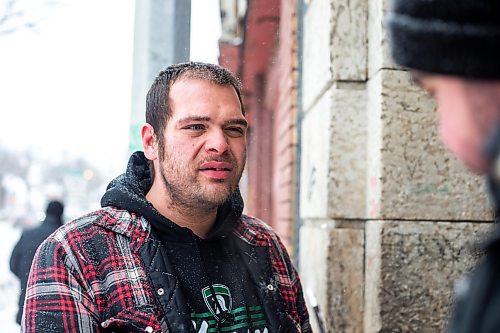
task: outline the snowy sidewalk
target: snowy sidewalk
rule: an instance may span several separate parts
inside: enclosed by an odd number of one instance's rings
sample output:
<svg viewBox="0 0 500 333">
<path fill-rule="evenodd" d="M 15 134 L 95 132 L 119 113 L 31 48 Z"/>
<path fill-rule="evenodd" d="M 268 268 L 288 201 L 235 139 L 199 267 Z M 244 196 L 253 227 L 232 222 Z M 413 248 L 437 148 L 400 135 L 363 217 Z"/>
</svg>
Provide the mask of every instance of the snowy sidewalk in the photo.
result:
<svg viewBox="0 0 500 333">
<path fill-rule="evenodd" d="M 9 265 L 9 261 L 12 249 L 17 242 L 20 236 L 20 230 L 13 228 L 8 222 L 0 220 L 0 322 L 1 327 L 0 331 L 6 333 L 20 333 L 20 326 L 15 322 L 15 318 L 17 311 L 17 306 L 19 291 L 19 280 L 10 272 Z"/>
</svg>

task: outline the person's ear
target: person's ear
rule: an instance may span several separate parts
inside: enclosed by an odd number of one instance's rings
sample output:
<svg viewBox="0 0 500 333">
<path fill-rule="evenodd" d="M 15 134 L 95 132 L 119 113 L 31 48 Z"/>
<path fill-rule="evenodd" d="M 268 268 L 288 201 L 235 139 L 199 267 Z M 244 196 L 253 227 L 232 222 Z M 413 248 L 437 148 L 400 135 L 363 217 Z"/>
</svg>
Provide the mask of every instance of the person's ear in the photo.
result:
<svg viewBox="0 0 500 333">
<path fill-rule="evenodd" d="M 142 141 L 144 153 L 147 159 L 152 160 L 156 160 L 158 157 L 158 149 L 157 138 L 154 131 L 153 127 L 148 123 L 142 124 L 141 133 Z"/>
</svg>

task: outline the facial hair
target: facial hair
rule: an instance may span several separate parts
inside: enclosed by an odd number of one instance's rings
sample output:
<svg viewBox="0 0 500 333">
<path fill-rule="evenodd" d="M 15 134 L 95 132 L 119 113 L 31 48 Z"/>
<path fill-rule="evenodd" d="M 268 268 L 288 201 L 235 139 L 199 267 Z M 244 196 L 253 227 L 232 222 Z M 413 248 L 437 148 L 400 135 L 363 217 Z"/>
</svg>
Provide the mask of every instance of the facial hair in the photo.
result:
<svg viewBox="0 0 500 333">
<path fill-rule="evenodd" d="M 217 208 L 227 201 L 228 199 L 238 186 L 243 171 L 244 163 L 241 167 L 236 160 L 227 152 L 222 155 L 215 158 L 206 157 L 199 161 L 194 161 L 191 165 L 184 163 L 179 159 L 175 157 L 173 153 L 162 146 L 159 156 L 159 168 L 161 179 L 170 197 L 171 203 L 176 206 L 188 207 L 196 209 L 207 210 L 212 210 Z M 205 180 L 214 184 L 219 183 L 226 183 L 226 186 L 220 186 L 216 189 L 209 189 L 207 185 L 201 183 L 200 180 L 203 176 L 199 174 L 198 166 L 209 161 L 226 162 L 232 164 L 235 175 L 229 179 L 224 180 L 220 179 Z M 243 161 L 247 159 L 245 150 Z"/>
</svg>

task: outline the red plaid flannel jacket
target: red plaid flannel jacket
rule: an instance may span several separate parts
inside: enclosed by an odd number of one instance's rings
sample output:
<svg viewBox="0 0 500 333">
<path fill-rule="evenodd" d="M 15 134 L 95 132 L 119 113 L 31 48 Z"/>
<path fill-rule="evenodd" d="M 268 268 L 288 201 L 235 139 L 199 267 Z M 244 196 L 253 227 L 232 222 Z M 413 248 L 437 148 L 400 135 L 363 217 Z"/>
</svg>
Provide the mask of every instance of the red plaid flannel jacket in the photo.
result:
<svg viewBox="0 0 500 333">
<path fill-rule="evenodd" d="M 162 332 L 160 321 L 161 311 L 156 301 L 145 269 L 137 252 L 147 240 L 150 232 L 150 225 L 140 216 L 121 209 L 107 207 L 66 224 L 45 241 L 38 250 L 33 262 L 28 285 L 22 327 L 22 331 L 27 333 L 74 332 L 105 332 L 111 321 L 122 321 L 125 332 Z M 283 301 L 287 315 L 293 322 L 298 332 L 311 332 L 299 278 L 279 238 L 266 224 L 257 219 L 243 215 L 234 229 L 233 233 L 242 240 L 253 246 L 267 246 L 279 294 Z"/>
</svg>

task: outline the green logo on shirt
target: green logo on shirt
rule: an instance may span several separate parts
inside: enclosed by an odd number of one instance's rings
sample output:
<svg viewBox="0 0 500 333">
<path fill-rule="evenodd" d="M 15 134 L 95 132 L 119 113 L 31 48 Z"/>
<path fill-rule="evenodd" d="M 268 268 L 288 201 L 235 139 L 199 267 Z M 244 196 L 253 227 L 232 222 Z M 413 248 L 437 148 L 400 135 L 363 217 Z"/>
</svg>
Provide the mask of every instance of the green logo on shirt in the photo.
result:
<svg viewBox="0 0 500 333">
<path fill-rule="evenodd" d="M 213 295 L 210 287 L 208 286 L 202 289 L 203 298 L 207 307 L 212 314 L 216 320 L 220 321 L 220 313 L 223 312 L 227 313 L 231 313 L 232 305 L 232 299 L 230 291 L 228 287 L 222 284 L 214 284 L 213 289 L 216 295 Z"/>
</svg>

